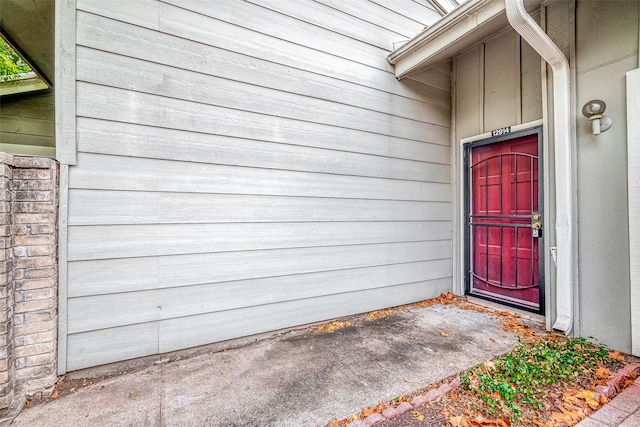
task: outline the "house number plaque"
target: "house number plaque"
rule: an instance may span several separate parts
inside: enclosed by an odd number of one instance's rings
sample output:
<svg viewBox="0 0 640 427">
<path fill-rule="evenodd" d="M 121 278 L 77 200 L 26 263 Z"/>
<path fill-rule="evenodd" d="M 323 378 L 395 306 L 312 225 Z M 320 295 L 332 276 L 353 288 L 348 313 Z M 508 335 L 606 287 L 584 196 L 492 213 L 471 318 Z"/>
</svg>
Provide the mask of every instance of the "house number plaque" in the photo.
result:
<svg viewBox="0 0 640 427">
<path fill-rule="evenodd" d="M 507 127 L 505 127 L 497 129 L 491 131 L 491 135 L 495 137 L 495 136 L 499 136 L 507 134 L 511 132 L 511 127 L 509 126 Z"/>
</svg>

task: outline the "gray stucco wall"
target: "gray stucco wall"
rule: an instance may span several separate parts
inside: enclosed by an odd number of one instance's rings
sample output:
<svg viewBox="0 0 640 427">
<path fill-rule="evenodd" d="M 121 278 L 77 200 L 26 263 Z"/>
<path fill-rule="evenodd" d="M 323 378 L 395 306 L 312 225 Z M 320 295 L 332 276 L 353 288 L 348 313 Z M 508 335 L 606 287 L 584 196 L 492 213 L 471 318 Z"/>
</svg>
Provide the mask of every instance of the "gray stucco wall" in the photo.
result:
<svg viewBox="0 0 640 427">
<path fill-rule="evenodd" d="M 627 184 L 626 88 L 625 73 L 638 67 L 638 43 L 639 3 L 635 1 L 615 1 L 611 2 L 577 1 L 576 6 L 576 61 L 577 87 L 576 114 L 578 169 L 579 273 L 579 317 L 575 320 L 579 335 L 591 336 L 621 351 L 631 352 L 631 332 Z M 613 118 L 614 124 L 609 130 L 597 136 L 591 134 L 590 123 L 579 113 L 584 103 L 594 98 L 604 100 L 607 105 L 606 114 Z"/>
</svg>

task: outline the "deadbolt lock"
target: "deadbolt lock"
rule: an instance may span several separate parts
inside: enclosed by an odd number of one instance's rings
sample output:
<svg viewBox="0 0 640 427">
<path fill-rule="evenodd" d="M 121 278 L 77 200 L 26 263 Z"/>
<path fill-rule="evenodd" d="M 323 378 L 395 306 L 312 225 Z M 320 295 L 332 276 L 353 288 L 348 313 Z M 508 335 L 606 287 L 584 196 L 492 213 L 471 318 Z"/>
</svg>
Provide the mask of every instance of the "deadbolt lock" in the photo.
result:
<svg viewBox="0 0 640 427">
<path fill-rule="evenodd" d="M 534 238 L 538 238 L 542 237 L 542 222 L 541 224 L 542 215 L 538 213 L 535 213 L 532 218 L 533 220 L 531 225 L 532 229 L 532 237 Z"/>
</svg>

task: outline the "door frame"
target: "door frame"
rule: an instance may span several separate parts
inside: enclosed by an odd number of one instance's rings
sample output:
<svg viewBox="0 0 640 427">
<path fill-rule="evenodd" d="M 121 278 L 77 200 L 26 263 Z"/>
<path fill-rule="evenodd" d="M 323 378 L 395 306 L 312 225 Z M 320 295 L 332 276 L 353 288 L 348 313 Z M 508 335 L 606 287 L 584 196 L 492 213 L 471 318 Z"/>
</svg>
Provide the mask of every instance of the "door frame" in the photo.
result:
<svg viewBox="0 0 640 427">
<path fill-rule="evenodd" d="M 506 141 L 532 135 L 537 135 L 538 141 L 538 212 L 542 214 L 543 222 L 543 231 L 551 221 L 547 221 L 544 203 L 544 182 L 545 175 L 543 133 L 543 128 L 540 124 L 535 126 L 519 129 L 512 127 L 501 128 L 475 138 L 469 138 L 461 141 L 462 155 L 462 190 L 463 208 L 461 225 L 463 229 L 463 289 L 465 295 L 469 295 L 471 284 L 470 278 L 471 254 L 471 242 L 469 220 L 471 193 L 469 170 L 470 153 L 473 148 Z M 545 232 L 539 239 L 538 257 L 539 283 L 539 306 L 538 310 L 480 295 L 473 295 L 473 297 L 490 301 L 502 305 L 512 307 L 542 315 L 545 315 L 546 299 L 545 258 Z"/>
</svg>

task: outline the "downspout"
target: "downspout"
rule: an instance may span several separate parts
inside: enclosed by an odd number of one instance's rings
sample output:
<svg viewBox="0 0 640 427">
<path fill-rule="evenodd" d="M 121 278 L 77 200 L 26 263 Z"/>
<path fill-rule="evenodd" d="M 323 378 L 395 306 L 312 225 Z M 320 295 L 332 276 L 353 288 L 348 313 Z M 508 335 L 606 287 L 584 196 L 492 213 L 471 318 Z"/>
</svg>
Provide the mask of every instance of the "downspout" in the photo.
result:
<svg viewBox="0 0 640 427">
<path fill-rule="evenodd" d="M 526 11 L 522 0 L 505 0 L 508 22 L 522 37 L 551 67 L 553 74 L 554 133 L 555 149 L 556 224 L 557 267 L 556 292 L 557 317 L 553 327 L 567 334 L 571 332 L 573 324 L 573 274 L 572 225 L 573 221 L 571 176 L 572 172 L 571 158 L 570 115 L 570 76 L 568 60 L 563 53 Z"/>
</svg>

